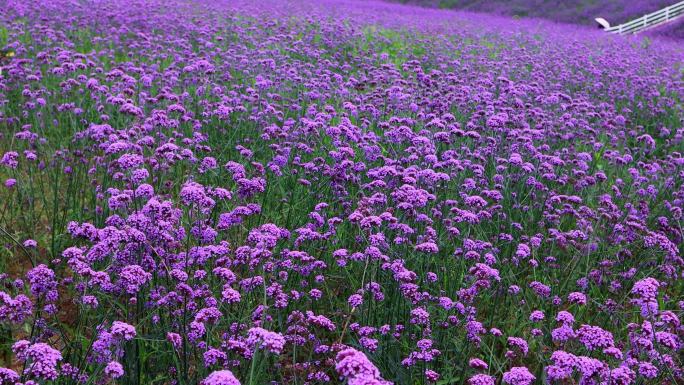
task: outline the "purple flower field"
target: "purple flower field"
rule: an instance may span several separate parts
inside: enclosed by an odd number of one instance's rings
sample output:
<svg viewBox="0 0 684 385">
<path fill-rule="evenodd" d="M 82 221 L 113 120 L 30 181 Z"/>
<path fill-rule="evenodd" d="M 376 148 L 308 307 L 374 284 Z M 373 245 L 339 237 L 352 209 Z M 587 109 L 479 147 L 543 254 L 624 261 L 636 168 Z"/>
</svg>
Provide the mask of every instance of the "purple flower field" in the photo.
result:
<svg viewBox="0 0 684 385">
<path fill-rule="evenodd" d="M 561 1 L 553 0 L 393 0 L 393 1 L 431 7 L 449 8 L 514 16 L 546 18 L 567 23 L 580 24 L 593 24 L 595 17 L 601 16 L 607 18 L 610 22 L 622 23 L 676 3 L 677 0 L 572 0 Z"/>
<path fill-rule="evenodd" d="M 456 9 L 468 11 L 527 18 L 541 18 L 566 23 L 595 26 L 595 17 L 602 17 L 608 20 L 613 26 L 632 20 L 674 4 L 678 0 L 531 0 L 389 0 L 396 2 L 435 8 Z M 678 39 L 684 39 L 684 20 L 680 19 L 649 31 L 646 36 L 657 36 Z"/>
<path fill-rule="evenodd" d="M 684 51 L 682 44 L 666 39 L 613 36 L 584 27 L 368 1 L 263 0 L 7 0 L 0 11 L 0 182 L 0 385 L 259 385 L 263 384 L 434 385 L 611 385 L 684 384 L 684 104 Z"/>
</svg>

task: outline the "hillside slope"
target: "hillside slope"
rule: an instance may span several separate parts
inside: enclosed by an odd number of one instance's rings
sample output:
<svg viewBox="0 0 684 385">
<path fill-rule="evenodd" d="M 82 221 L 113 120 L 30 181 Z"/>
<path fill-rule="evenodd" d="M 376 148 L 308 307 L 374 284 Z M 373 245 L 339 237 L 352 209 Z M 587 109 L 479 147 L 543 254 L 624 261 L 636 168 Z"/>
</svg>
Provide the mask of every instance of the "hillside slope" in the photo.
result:
<svg viewBox="0 0 684 385">
<path fill-rule="evenodd" d="M 676 2 L 676 0 L 642 0 L 638 1 L 624 0 L 607 0 L 603 1 L 587 0 L 558 1 L 552 0 L 394 0 L 397 2 L 428 7 L 452 9 L 519 17 L 527 17 L 542 18 L 565 23 L 588 25 L 594 25 L 594 18 L 603 17 L 613 25 L 628 21 L 648 13 L 656 11 Z M 676 23 L 663 30 L 662 35 L 670 37 L 681 37 L 683 27 L 680 23 Z M 658 31 L 653 31 L 651 35 L 661 35 Z"/>
</svg>

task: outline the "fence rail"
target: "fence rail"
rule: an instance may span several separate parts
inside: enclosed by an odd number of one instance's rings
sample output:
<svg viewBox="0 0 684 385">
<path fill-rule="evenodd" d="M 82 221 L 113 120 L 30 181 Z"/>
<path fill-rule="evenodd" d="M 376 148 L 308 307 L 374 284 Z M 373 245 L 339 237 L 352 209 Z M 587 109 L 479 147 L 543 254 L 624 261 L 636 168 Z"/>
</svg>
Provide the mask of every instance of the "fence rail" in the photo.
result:
<svg viewBox="0 0 684 385">
<path fill-rule="evenodd" d="M 604 30 L 611 33 L 626 34 L 630 34 L 638 33 L 656 26 L 660 25 L 678 18 L 684 16 L 684 1 L 682 1 L 652 13 L 647 14 L 641 17 L 622 24 L 606 27 Z M 601 23 L 598 18 L 597 22 Z"/>
</svg>

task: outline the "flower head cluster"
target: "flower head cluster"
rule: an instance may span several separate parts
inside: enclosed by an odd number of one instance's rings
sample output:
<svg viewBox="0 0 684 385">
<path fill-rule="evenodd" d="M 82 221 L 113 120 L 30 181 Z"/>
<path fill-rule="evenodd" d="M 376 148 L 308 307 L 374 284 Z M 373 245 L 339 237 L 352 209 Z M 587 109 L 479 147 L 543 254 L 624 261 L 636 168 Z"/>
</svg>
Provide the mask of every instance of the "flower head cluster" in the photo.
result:
<svg viewBox="0 0 684 385">
<path fill-rule="evenodd" d="M 383 380 L 378 369 L 368 359 L 365 354 L 352 348 L 348 348 L 337 353 L 335 360 L 335 368 L 338 374 L 343 378 L 347 380 L 350 385 L 360 385 L 364 384 L 371 385 L 391 385 L 391 383 Z"/>
<path fill-rule="evenodd" d="M 49 345 L 45 343 L 36 343 L 32 344 L 28 341 L 24 340 L 20 340 L 13 344 L 12 349 L 18 359 L 25 364 L 25 369 L 24 373 L 39 379 L 48 380 L 53 380 L 57 379 L 59 373 L 58 364 L 62 360 L 62 356 L 60 352 Z"/>
</svg>

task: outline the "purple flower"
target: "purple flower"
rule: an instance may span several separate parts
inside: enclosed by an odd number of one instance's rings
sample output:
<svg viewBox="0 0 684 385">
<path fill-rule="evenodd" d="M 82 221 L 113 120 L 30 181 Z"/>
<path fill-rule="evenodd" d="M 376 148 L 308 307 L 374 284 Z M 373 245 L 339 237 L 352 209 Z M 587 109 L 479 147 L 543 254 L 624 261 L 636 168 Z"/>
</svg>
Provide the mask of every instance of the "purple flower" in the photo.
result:
<svg viewBox="0 0 684 385">
<path fill-rule="evenodd" d="M 524 244 L 519 244 L 515 253 L 515 256 L 520 259 L 528 258 L 531 254 L 531 250 L 528 245 Z"/>
<path fill-rule="evenodd" d="M 529 319 L 533 322 L 537 322 L 542 321 L 545 317 L 544 312 L 539 310 L 534 310 L 530 315 Z"/>
<path fill-rule="evenodd" d="M 495 383 L 495 378 L 492 376 L 484 374 L 477 374 L 468 379 L 468 384 L 471 385 L 494 385 Z"/>
<path fill-rule="evenodd" d="M 123 366 L 119 363 L 115 361 L 111 361 L 106 365 L 104 369 L 104 373 L 108 376 L 115 379 L 123 376 L 124 375 L 124 371 Z"/>
<path fill-rule="evenodd" d="M 118 166 L 122 169 L 126 169 L 137 168 L 143 164 L 144 160 L 143 156 L 135 154 L 122 154 L 117 161 Z"/>
<path fill-rule="evenodd" d="M 144 270 L 141 266 L 137 265 L 128 265 L 122 269 L 119 275 L 119 281 L 122 286 L 128 294 L 134 294 L 138 292 L 147 281 L 151 279 L 152 275 Z"/>
<path fill-rule="evenodd" d="M 35 248 L 37 247 L 37 243 L 36 241 L 31 239 L 28 239 L 23 242 L 23 246 L 27 248 Z"/>
<path fill-rule="evenodd" d="M 131 325 L 124 322 L 118 321 L 114 321 L 112 325 L 110 330 L 112 335 L 116 337 L 122 338 L 123 340 L 128 341 L 132 340 L 137 334 L 134 326 Z"/>
<path fill-rule="evenodd" d="M 556 317 L 556 321 L 560 322 L 564 324 L 568 324 L 572 325 L 575 321 L 574 317 L 570 312 L 566 311 L 559 311 Z"/>
<path fill-rule="evenodd" d="M 524 339 L 516 337 L 508 337 L 507 341 L 509 346 L 514 347 L 520 350 L 523 354 L 523 357 L 527 355 L 529 351 L 529 348 L 527 343 Z"/>
<path fill-rule="evenodd" d="M 637 297 L 632 301 L 641 307 L 641 315 L 644 317 L 657 314 L 658 310 L 658 304 L 657 297 L 660 284 L 656 279 L 648 277 L 636 282 L 631 290 L 631 294 Z"/>
<path fill-rule="evenodd" d="M 614 346 L 613 334 L 597 326 L 583 325 L 577 331 L 578 340 L 590 351 L 612 347 Z"/>
<path fill-rule="evenodd" d="M 47 295 L 49 301 L 54 301 L 58 295 L 56 290 L 57 284 L 55 280 L 55 275 L 54 271 L 43 264 L 41 264 L 30 270 L 26 275 L 31 286 L 31 293 L 35 296 Z"/>
<path fill-rule="evenodd" d="M 24 295 L 18 295 L 13 299 L 11 296 L 4 292 L 0 291 L 0 321 L 9 324 L 20 324 L 32 314 L 32 302 Z"/>
<path fill-rule="evenodd" d="M 488 368 L 488 364 L 482 360 L 477 358 L 471 358 L 469 361 L 469 366 L 472 368 L 482 370 L 487 370 Z"/>
<path fill-rule="evenodd" d="M 182 338 L 179 334 L 171 332 L 167 332 L 167 339 L 172 345 L 175 349 L 179 349 L 181 347 L 182 343 Z"/>
<path fill-rule="evenodd" d="M 535 293 L 539 296 L 545 298 L 549 297 L 551 292 L 551 288 L 549 286 L 545 285 L 540 282 L 534 281 L 529 284 L 529 287 L 532 288 Z"/>
<path fill-rule="evenodd" d="M 316 315 L 310 311 L 306 311 L 307 322 L 315 326 L 323 328 L 332 331 L 336 329 L 335 324 L 328 318 L 322 315 Z"/>
<path fill-rule="evenodd" d="M 28 363 L 24 373 L 41 379 L 50 380 L 55 380 L 58 376 L 58 363 L 62 360 L 62 356 L 60 352 L 49 345 L 45 343 L 39 343 L 31 344 L 25 340 L 20 340 L 13 345 L 12 349 L 20 361 Z"/>
<path fill-rule="evenodd" d="M 582 375 L 582 378 L 587 379 L 593 376 L 598 375 L 604 376 L 608 370 L 607 365 L 603 362 L 597 359 L 589 357 L 583 356 L 577 356 L 575 366 L 577 370 L 579 370 Z"/>
<path fill-rule="evenodd" d="M 13 370 L 6 368 L 0 368 L 0 385 L 12 385 L 19 382 L 20 378 L 20 376 Z"/>
<path fill-rule="evenodd" d="M 249 329 L 248 333 L 247 344 L 253 347 L 265 349 L 274 354 L 280 354 L 283 350 L 285 343 L 285 338 L 280 334 L 257 327 Z"/>
<path fill-rule="evenodd" d="M 634 382 L 636 377 L 636 373 L 627 366 L 620 366 L 610 371 L 610 377 L 613 383 L 617 385 L 628 385 Z"/>
<path fill-rule="evenodd" d="M 354 294 L 350 296 L 348 300 L 349 305 L 353 308 L 359 307 L 363 302 L 363 297 L 359 294 Z"/>
<path fill-rule="evenodd" d="M 638 373 L 644 377 L 648 379 L 653 379 L 657 377 L 659 373 L 659 371 L 657 367 L 652 364 L 648 362 L 640 362 L 638 366 Z"/>
<path fill-rule="evenodd" d="M 568 295 L 568 300 L 569 302 L 581 305 L 585 305 L 587 302 L 587 298 L 585 294 L 578 292 L 573 292 Z"/>
<path fill-rule="evenodd" d="M 214 324 L 221 318 L 222 314 L 218 308 L 214 307 L 208 307 L 200 310 L 196 313 L 194 321 L 199 322 L 211 324 Z"/>
<path fill-rule="evenodd" d="M 577 358 L 573 355 L 564 351 L 556 351 L 550 356 L 554 364 L 547 367 L 546 369 L 548 378 L 553 381 L 565 380 L 571 378 L 577 362 Z"/>
<path fill-rule="evenodd" d="M 436 382 L 438 381 L 440 377 L 439 373 L 436 372 L 432 370 L 426 369 L 425 372 L 425 376 L 427 381 L 430 382 Z"/>
<path fill-rule="evenodd" d="M 576 333 L 570 324 L 564 322 L 560 327 L 556 328 L 551 331 L 551 335 L 554 342 L 561 343 L 568 341 L 576 337 Z"/>
<path fill-rule="evenodd" d="M 513 385 L 530 385 L 537 378 L 533 375 L 532 375 L 526 367 L 513 367 L 508 371 L 504 373 L 503 377 L 503 381 L 508 384 Z"/>
<path fill-rule="evenodd" d="M 225 361 L 229 358 L 226 353 L 222 351 L 217 349 L 212 348 L 208 350 L 203 354 L 204 363 L 205 367 L 208 367 L 219 364 Z"/>
<path fill-rule="evenodd" d="M 376 378 L 380 375 L 379 371 L 367 358 L 363 353 L 352 348 L 348 348 L 339 352 L 336 357 L 336 363 L 335 368 L 338 373 L 345 378 L 350 378 L 362 375 L 367 375 Z"/>
<path fill-rule="evenodd" d="M 411 311 L 411 317 L 410 322 L 413 324 L 422 325 L 426 325 L 428 324 L 430 319 L 430 315 L 424 308 L 420 307 L 412 310 Z"/>
<path fill-rule="evenodd" d="M 227 370 L 221 370 L 219 371 L 215 371 L 208 375 L 205 379 L 201 381 L 201 385 L 240 385 L 240 383 L 235 377 L 231 371 Z"/>
<path fill-rule="evenodd" d="M 16 169 L 18 165 L 18 161 L 19 155 L 18 153 L 13 151 L 9 151 L 9 152 L 4 153 L 1 159 L 0 160 L 0 164 L 12 169 Z"/>
<path fill-rule="evenodd" d="M 429 242 L 424 242 L 415 246 L 415 250 L 421 252 L 429 253 L 431 254 L 435 254 L 439 252 L 439 250 L 438 246 L 434 242 L 428 241 Z"/>
</svg>

